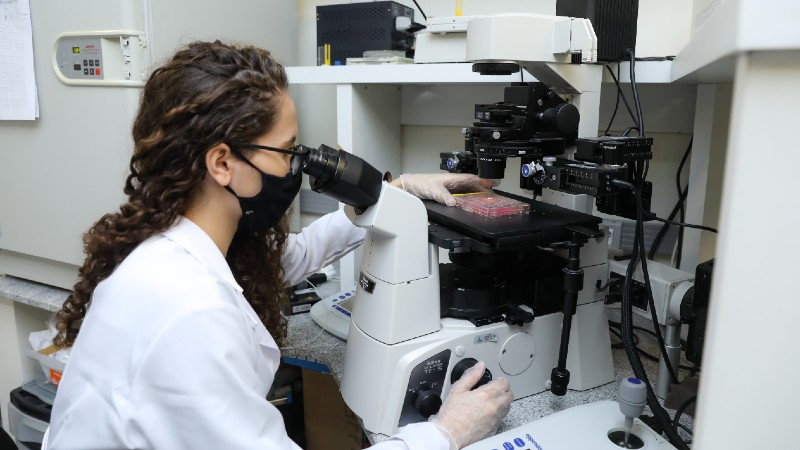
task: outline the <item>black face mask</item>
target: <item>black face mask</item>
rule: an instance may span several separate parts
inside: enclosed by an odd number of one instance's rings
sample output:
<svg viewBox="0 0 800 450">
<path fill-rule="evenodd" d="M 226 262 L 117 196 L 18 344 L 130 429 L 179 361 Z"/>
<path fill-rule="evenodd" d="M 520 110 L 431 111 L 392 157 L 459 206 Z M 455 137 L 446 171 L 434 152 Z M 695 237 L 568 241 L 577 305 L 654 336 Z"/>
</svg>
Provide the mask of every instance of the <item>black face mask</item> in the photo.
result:
<svg viewBox="0 0 800 450">
<path fill-rule="evenodd" d="M 295 174 L 291 170 L 286 176 L 280 177 L 264 173 L 243 156 L 238 156 L 261 173 L 262 189 L 253 197 L 240 197 L 228 186 L 224 187 L 239 199 L 242 215 L 238 227 L 240 231 L 255 234 L 263 232 L 275 226 L 279 222 L 291 205 L 301 186 L 302 178 L 302 172 L 298 170 Z"/>
</svg>

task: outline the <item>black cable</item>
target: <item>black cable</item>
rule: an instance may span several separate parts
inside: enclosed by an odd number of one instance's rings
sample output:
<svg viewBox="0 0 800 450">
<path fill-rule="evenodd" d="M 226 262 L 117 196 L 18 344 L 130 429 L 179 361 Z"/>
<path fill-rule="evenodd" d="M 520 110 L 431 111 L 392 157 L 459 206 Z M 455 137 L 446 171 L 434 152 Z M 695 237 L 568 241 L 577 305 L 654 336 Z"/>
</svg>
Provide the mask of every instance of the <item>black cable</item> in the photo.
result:
<svg viewBox="0 0 800 450">
<path fill-rule="evenodd" d="M 643 356 L 647 359 L 653 361 L 658 362 L 659 358 L 649 353 L 638 346 L 640 340 L 637 334 L 635 332 L 633 336 L 637 346 L 637 350 L 641 356 Z M 679 363 L 679 369 L 687 371 L 696 373 L 696 367 L 681 365 Z M 609 330 L 611 332 L 619 338 L 622 339 L 620 332 L 614 327 L 610 325 Z M 636 329 L 647 332 L 655 336 L 655 334 L 650 331 L 640 327 L 634 326 L 634 329 Z M 621 344 L 612 344 L 612 348 L 622 348 Z"/>
<path fill-rule="evenodd" d="M 653 260 L 660 244 L 669 229 L 669 224 L 664 224 L 659 230 L 651 246 L 648 256 L 649 259 Z M 686 187 L 683 191 L 678 190 L 678 200 L 668 217 L 668 220 L 673 220 L 677 213 L 682 208 L 688 193 L 688 183 Z M 692 137 L 683 155 L 676 174 L 676 179 L 679 181 L 685 164 L 692 149 L 693 143 L 693 137 Z"/>
<path fill-rule="evenodd" d="M 413 0 L 414 3 L 419 10 L 424 19 L 427 21 L 427 17 L 422 9 L 416 0 Z"/>
<path fill-rule="evenodd" d="M 696 373 L 700 371 L 700 367 L 699 360 L 697 363 L 696 361 L 690 372 L 690 376 L 694 377 L 696 374 Z"/>
<path fill-rule="evenodd" d="M 629 73 L 632 91 L 638 119 L 637 123 L 638 127 L 638 133 L 640 137 L 644 137 L 645 133 L 644 120 L 635 77 L 635 58 L 633 49 L 629 49 L 627 51 L 630 56 L 630 68 Z M 649 171 L 649 160 L 644 161 L 644 166 L 639 182 L 638 187 L 641 193 L 644 182 Z"/>
<path fill-rule="evenodd" d="M 689 448 L 683 441 L 671 425 L 672 421 L 658 400 L 649 381 L 633 341 L 633 317 L 631 293 L 634 272 L 641 253 L 638 248 L 640 240 L 635 238 L 632 257 L 627 269 L 623 290 L 621 314 L 622 336 L 625 350 L 636 377 L 643 381 L 647 389 L 647 402 L 656 419 L 663 429 L 669 442 L 680 450 L 689 450 Z M 641 206 L 641 197 L 637 188 L 630 183 L 619 180 L 613 180 L 618 185 L 633 190 L 637 201 L 637 206 Z M 638 207 L 636 232 L 640 232 L 642 226 L 641 207 Z"/>
<path fill-rule="evenodd" d="M 676 267 L 680 267 L 681 263 L 684 238 L 684 230 L 682 226 L 678 231 L 678 236 L 676 256 Z M 679 195 L 682 191 L 680 179 L 682 169 L 689 154 L 685 153 L 680 163 L 678 172 L 676 174 L 676 183 L 677 191 Z M 685 217 L 686 211 L 684 202 L 680 202 L 680 222 L 685 222 Z M 691 149 L 693 142 L 693 136 L 687 148 Z M 668 218 L 668 220 L 672 220 L 672 218 Z"/>
<path fill-rule="evenodd" d="M 648 302 L 654 330 L 661 353 L 670 376 L 673 383 L 679 383 L 676 371 L 673 367 L 666 349 L 663 337 L 659 328 L 655 304 L 652 294 L 652 290 L 645 251 L 643 220 L 644 212 L 641 195 L 641 188 L 634 193 L 637 201 L 637 226 L 639 230 L 638 238 L 640 242 L 638 247 L 642 273 L 645 286 L 645 292 Z"/>
<path fill-rule="evenodd" d="M 682 258 L 682 254 L 684 239 L 684 227 L 680 227 L 678 231 L 677 243 L 677 247 L 675 259 L 675 267 L 680 269 Z M 683 201 L 680 205 L 679 214 L 679 223 L 685 223 L 686 218 L 685 211 L 685 205 Z"/>
<path fill-rule="evenodd" d="M 612 70 L 607 66 L 605 67 L 609 72 L 611 76 L 614 81 L 618 91 L 618 93 L 621 97 L 633 121 L 637 128 L 639 125 L 636 116 L 628 103 L 627 99 L 616 76 L 614 74 Z"/>
<path fill-rule="evenodd" d="M 606 128 L 604 134 L 607 136 L 614 120 L 618 111 L 620 99 L 621 90 L 618 89 L 617 92 L 615 106 L 612 115 Z M 617 64 L 617 78 L 619 78 L 619 74 L 620 68 L 619 64 Z"/>
<path fill-rule="evenodd" d="M 635 57 L 633 49 L 628 49 L 627 52 L 630 58 L 630 80 L 633 94 L 633 98 L 637 113 L 638 120 L 637 123 L 640 132 L 640 136 L 645 137 L 645 129 L 642 110 L 635 78 Z"/>
<path fill-rule="evenodd" d="M 680 418 L 689 406 L 696 401 L 698 395 L 693 395 L 695 396 L 690 397 L 683 402 L 679 407 L 676 412 L 675 416 L 673 420 L 673 429 L 677 432 L 679 422 Z"/>
<path fill-rule="evenodd" d="M 670 225 L 665 223 L 660 229 L 656 237 L 651 245 L 650 251 L 648 255 L 648 259 L 654 259 L 656 251 L 667 232 L 670 226 Z M 676 204 L 668 217 L 671 220 L 677 215 L 680 205 L 677 203 Z M 678 200 L 678 202 L 684 202 L 688 194 L 688 184 L 686 188 L 681 194 Z"/>
<path fill-rule="evenodd" d="M 705 226 L 701 225 L 689 224 L 682 222 L 674 221 L 666 219 L 660 218 L 654 215 L 647 216 L 652 220 L 654 220 L 668 224 L 678 226 L 682 228 L 690 228 L 717 233 L 718 233 L 718 230 L 712 227 Z"/>
<path fill-rule="evenodd" d="M 655 304 L 652 294 L 652 287 L 650 281 L 646 256 L 644 252 L 643 210 L 641 202 L 640 190 L 634 190 L 634 194 L 637 199 L 637 213 L 636 230 L 634 238 L 634 243 L 639 245 L 634 245 L 634 252 L 640 260 L 643 280 L 645 287 L 644 291 L 648 302 L 652 322 L 654 326 L 653 336 L 655 336 L 657 343 L 672 382 L 678 384 L 679 382 L 676 372 L 670 360 L 658 322 Z M 633 330 L 640 327 L 633 326 Z M 629 182 L 624 184 L 632 186 Z"/>
<path fill-rule="evenodd" d="M 614 334 L 620 339 L 620 344 L 621 344 L 622 338 L 622 337 L 619 330 L 618 332 L 617 329 L 613 327 L 609 327 L 609 330 Z M 639 341 L 639 336 L 634 333 L 633 337 L 635 343 L 638 347 Z M 622 345 L 613 344 L 612 343 L 612 348 L 623 348 Z M 616 347 L 614 346 L 617 345 Z"/>
<path fill-rule="evenodd" d="M 641 331 L 650 335 L 656 337 L 655 331 L 639 326 L 635 325 L 634 324 L 633 329 L 636 330 Z M 609 327 L 613 327 L 620 328 L 621 324 L 622 323 L 611 320 L 608 320 Z M 680 339 L 681 346 L 685 346 L 687 344 L 686 340 Z"/>
<path fill-rule="evenodd" d="M 638 352 L 647 359 L 657 362 L 659 361 L 659 358 L 654 355 L 651 354 L 642 349 L 637 347 Z M 678 366 L 680 370 L 691 371 L 693 368 L 689 366 L 682 365 L 678 364 L 680 365 Z"/>
<path fill-rule="evenodd" d="M 638 134 L 639 130 L 638 127 L 634 126 L 630 127 L 628 127 L 623 131 L 622 136 L 628 136 L 631 130 L 636 130 Z"/>
<path fill-rule="evenodd" d="M 675 59 L 675 56 L 665 56 L 663 57 L 640 57 L 636 58 L 636 61 L 670 61 Z"/>
</svg>

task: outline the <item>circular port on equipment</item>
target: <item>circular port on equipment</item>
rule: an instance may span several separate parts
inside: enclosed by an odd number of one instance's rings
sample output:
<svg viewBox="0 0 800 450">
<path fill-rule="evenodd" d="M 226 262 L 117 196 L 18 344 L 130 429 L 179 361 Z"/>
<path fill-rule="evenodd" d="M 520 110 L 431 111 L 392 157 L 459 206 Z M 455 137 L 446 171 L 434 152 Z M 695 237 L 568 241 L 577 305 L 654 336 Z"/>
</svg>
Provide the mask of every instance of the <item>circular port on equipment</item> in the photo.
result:
<svg viewBox="0 0 800 450">
<path fill-rule="evenodd" d="M 632 433 L 628 433 L 627 444 L 625 438 L 626 431 L 617 429 L 616 430 L 612 430 L 608 433 L 608 437 L 611 442 L 621 448 L 630 449 L 640 449 L 644 447 L 644 443 L 641 438 L 636 435 Z"/>
</svg>

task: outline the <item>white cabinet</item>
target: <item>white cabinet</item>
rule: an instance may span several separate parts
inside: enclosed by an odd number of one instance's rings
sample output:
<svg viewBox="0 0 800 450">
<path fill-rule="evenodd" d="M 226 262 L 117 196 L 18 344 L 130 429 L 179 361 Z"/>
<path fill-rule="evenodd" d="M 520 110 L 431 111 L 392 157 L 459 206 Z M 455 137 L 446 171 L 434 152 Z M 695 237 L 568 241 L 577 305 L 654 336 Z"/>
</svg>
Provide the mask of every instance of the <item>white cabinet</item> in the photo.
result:
<svg viewBox="0 0 800 450">
<path fill-rule="evenodd" d="M 7 277 L 0 276 L 0 413 L 3 419 L 3 427 L 9 430 L 9 392 L 40 375 L 42 370 L 38 362 L 28 356 L 25 352 L 29 349 L 28 334 L 45 329 L 47 320 L 53 312 L 58 309 L 66 296 L 65 291 Z M 25 297 L 29 291 L 36 300 L 35 305 L 27 304 L 29 300 Z"/>
</svg>

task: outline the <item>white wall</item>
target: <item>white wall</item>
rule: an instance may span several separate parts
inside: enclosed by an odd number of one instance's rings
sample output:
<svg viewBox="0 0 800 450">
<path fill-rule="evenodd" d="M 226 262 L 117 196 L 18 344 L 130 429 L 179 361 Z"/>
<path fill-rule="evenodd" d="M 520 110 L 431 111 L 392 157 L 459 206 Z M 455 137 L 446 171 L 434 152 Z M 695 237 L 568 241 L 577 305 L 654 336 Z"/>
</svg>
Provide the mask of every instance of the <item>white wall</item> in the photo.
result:
<svg viewBox="0 0 800 450">
<path fill-rule="evenodd" d="M 637 28 L 636 57 L 655 57 L 676 56 L 687 43 L 691 33 L 692 16 L 693 0 L 640 0 Z"/>
<path fill-rule="evenodd" d="M 138 106 L 140 90 L 137 86 L 85 85 L 66 85 L 57 78 L 51 64 L 53 47 L 60 33 L 111 30 L 133 30 L 148 34 L 147 54 L 151 53 L 157 65 L 190 40 L 220 40 L 248 43 L 273 50 L 278 59 L 289 65 L 296 65 L 297 4 L 283 0 L 232 0 L 216 8 L 186 0 L 164 2 L 83 0 L 64 1 L 32 0 L 30 4 L 33 38 L 34 62 L 40 117 L 34 121 L 0 121 L 0 149 L 5 150 L 0 168 L 0 213 L 0 272 L 55 286 L 71 288 L 83 257 L 81 235 L 101 216 L 116 209 L 124 199 L 122 190 L 132 150 L 131 125 Z M 150 15 L 145 14 L 145 5 L 150 5 Z"/>
</svg>

